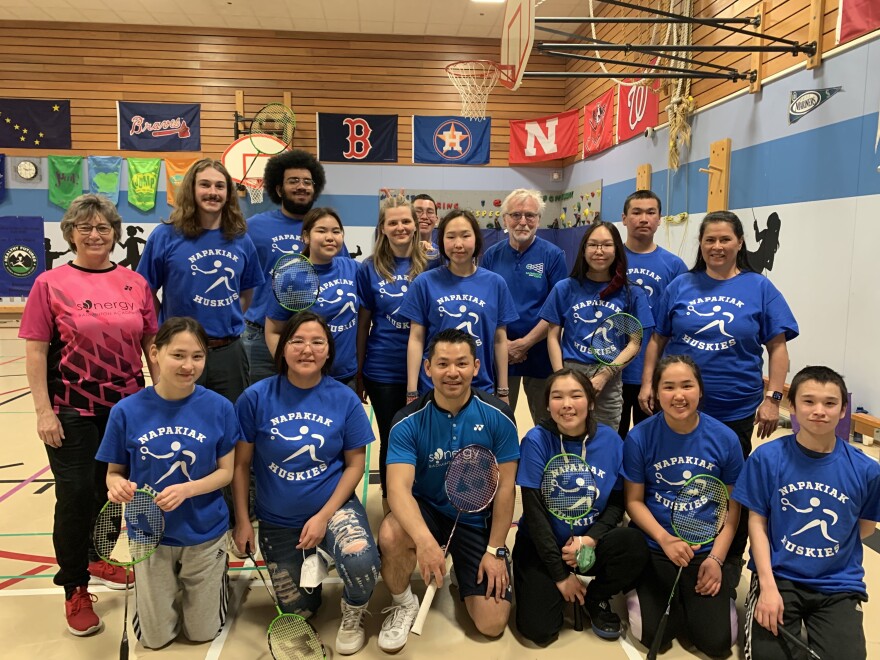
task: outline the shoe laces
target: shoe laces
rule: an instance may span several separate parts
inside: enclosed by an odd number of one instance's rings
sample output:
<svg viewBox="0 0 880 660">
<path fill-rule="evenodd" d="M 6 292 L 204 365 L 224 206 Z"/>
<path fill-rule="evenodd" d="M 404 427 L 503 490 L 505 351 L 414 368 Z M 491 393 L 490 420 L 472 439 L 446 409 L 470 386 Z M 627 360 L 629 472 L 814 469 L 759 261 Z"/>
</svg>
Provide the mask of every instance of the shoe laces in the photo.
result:
<svg viewBox="0 0 880 660">
<path fill-rule="evenodd" d="M 97 596 L 84 589 L 75 590 L 70 599 L 72 611 L 77 612 L 84 607 L 91 608 L 92 603 L 99 601 Z"/>
<path fill-rule="evenodd" d="M 407 618 L 415 618 L 411 612 L 411 608 L 404 603 L 399 605 L 392 605 L 383 609 L 381 612 L 382 614 L 391 613 L 391 617 L 386 619 L 381 629 L 385 630 L 396 627 L 404 627 L 407 622 Z"/>
<path fill-rule="evenodd" d="M 349 631 L 353 632 L 358 630 L 361 624 L 362 617 L 366 614 L 368 615 L 372 614 L 366 608 L 366 604 L 361 606 L 357 606 L 345 604 L 342 610 L 342 619 L 340 628 L 345 631 Z"/>
</svg>

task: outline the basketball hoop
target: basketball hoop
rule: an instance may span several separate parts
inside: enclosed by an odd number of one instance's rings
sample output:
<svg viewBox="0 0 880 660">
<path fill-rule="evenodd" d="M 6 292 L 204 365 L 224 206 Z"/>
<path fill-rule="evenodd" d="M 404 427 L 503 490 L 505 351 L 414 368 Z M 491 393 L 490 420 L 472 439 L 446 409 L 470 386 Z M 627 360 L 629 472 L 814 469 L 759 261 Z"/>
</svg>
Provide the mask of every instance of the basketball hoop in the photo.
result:
<svg viewBox="0 0 880 660">
<path fill-rule="evenodd" d="M 247 190 L 251 204 L 259 204 L 263 202 L 263 179 L 259 178 L 246 178 L 242 180 L 242 185 L 244 185 Z"/>
<path fill-rule="evenodd" d="M 465 117 L 478 120 L 485 120 L 488 95 L 498 82 L 500 75 L 500 70 L 494 62 L 486 60 L 468 60 L 454 62 L 446 67 L 447 74 L 461 95 L 461 114 Z"/>
</svg>

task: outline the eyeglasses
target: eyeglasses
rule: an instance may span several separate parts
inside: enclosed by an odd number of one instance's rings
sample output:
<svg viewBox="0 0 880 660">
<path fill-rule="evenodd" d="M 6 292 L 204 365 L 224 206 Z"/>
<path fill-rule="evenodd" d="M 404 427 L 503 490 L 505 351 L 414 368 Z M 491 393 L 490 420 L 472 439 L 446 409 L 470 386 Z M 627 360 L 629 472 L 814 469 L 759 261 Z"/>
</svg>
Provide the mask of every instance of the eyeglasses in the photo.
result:
<svg viewBox="0 0 880 660">
<path fill-rule="evenodd" d="M 301 179 L 297 177 L 293 177 L 286 179 L 285 183 L 291 185 L 296 186 L 301 183 L 304 187 L 310 188 L 314 186 L 314 181 L 309 178 L 305 178 Z"/>
<path fill-rule="evenodd" d="M 90 236 L 93 230 L 95 230 L 102 236 L 107 235 L 112 232 L 112 226 L 108 224 L 103 224 L 93 225 L 86 223 L 82 223 L 74 225 L 78 233 L 84 236 Z"/>
<path fill-rule="evenodd" d="M 614 251 L 614 242 L 600 243 L 588 242 L 586 245 L 587 249 L 591 251 Z"/>
<path fill-rule="evenodd" d="M 307 345 L 311 347 L 313 351 L 321 351 L 328 347 L 328 343 L 326 339 L 315 339 L 308 341 L 298 338 L 293 338 L 287 341 L 287 345 L 291 346 L 294 349 L 299 351 L 303 350 Z"/>
<path fill-rule="evenodd" d="M 421 208 L 423 209 L 415 208 L 415 212 L 417 216 L 436 217 L 436 211 L 433 209 L 427 209 Z"/>
<path fill-rule="evenodd" d="M 513 212 L 505 214 L 516 222 L 520 222 L 523 218 L 529 223 L 537 221 L 540 216 L 536 213 L 532 212 Z"/>
</svg>

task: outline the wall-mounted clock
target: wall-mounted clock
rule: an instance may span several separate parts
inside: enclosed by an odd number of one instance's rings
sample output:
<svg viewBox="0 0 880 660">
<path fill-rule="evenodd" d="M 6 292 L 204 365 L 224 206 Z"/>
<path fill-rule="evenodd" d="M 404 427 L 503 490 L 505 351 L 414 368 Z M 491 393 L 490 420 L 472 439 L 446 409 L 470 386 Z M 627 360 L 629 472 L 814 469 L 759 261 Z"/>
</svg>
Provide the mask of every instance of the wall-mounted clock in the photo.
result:
<svg viewBox="0 0 880 660">
<path fill-rule="evenodd" d="M 16 171 L 19 177 L 26 181 L 30 181 L 36 178 L 38 173 L 37 165 L 34 161 L 28 160 L 20 160 L 16 166 Z"/>
</svg>

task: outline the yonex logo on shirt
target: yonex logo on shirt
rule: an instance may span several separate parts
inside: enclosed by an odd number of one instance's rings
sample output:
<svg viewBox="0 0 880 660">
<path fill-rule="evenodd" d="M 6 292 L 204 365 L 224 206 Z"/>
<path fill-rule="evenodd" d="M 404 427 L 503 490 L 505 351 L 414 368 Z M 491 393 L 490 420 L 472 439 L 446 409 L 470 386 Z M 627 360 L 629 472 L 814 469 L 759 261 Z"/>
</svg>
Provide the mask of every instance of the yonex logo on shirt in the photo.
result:
<svg viewBox="0 0 880 660">
<path fill-rule="evenodd" d="M 484 427 L 484 425 L 482 424 L 476 424 L 478 425 L 474 425 L 474 431 L 482 431 Z"/>
</svg>

